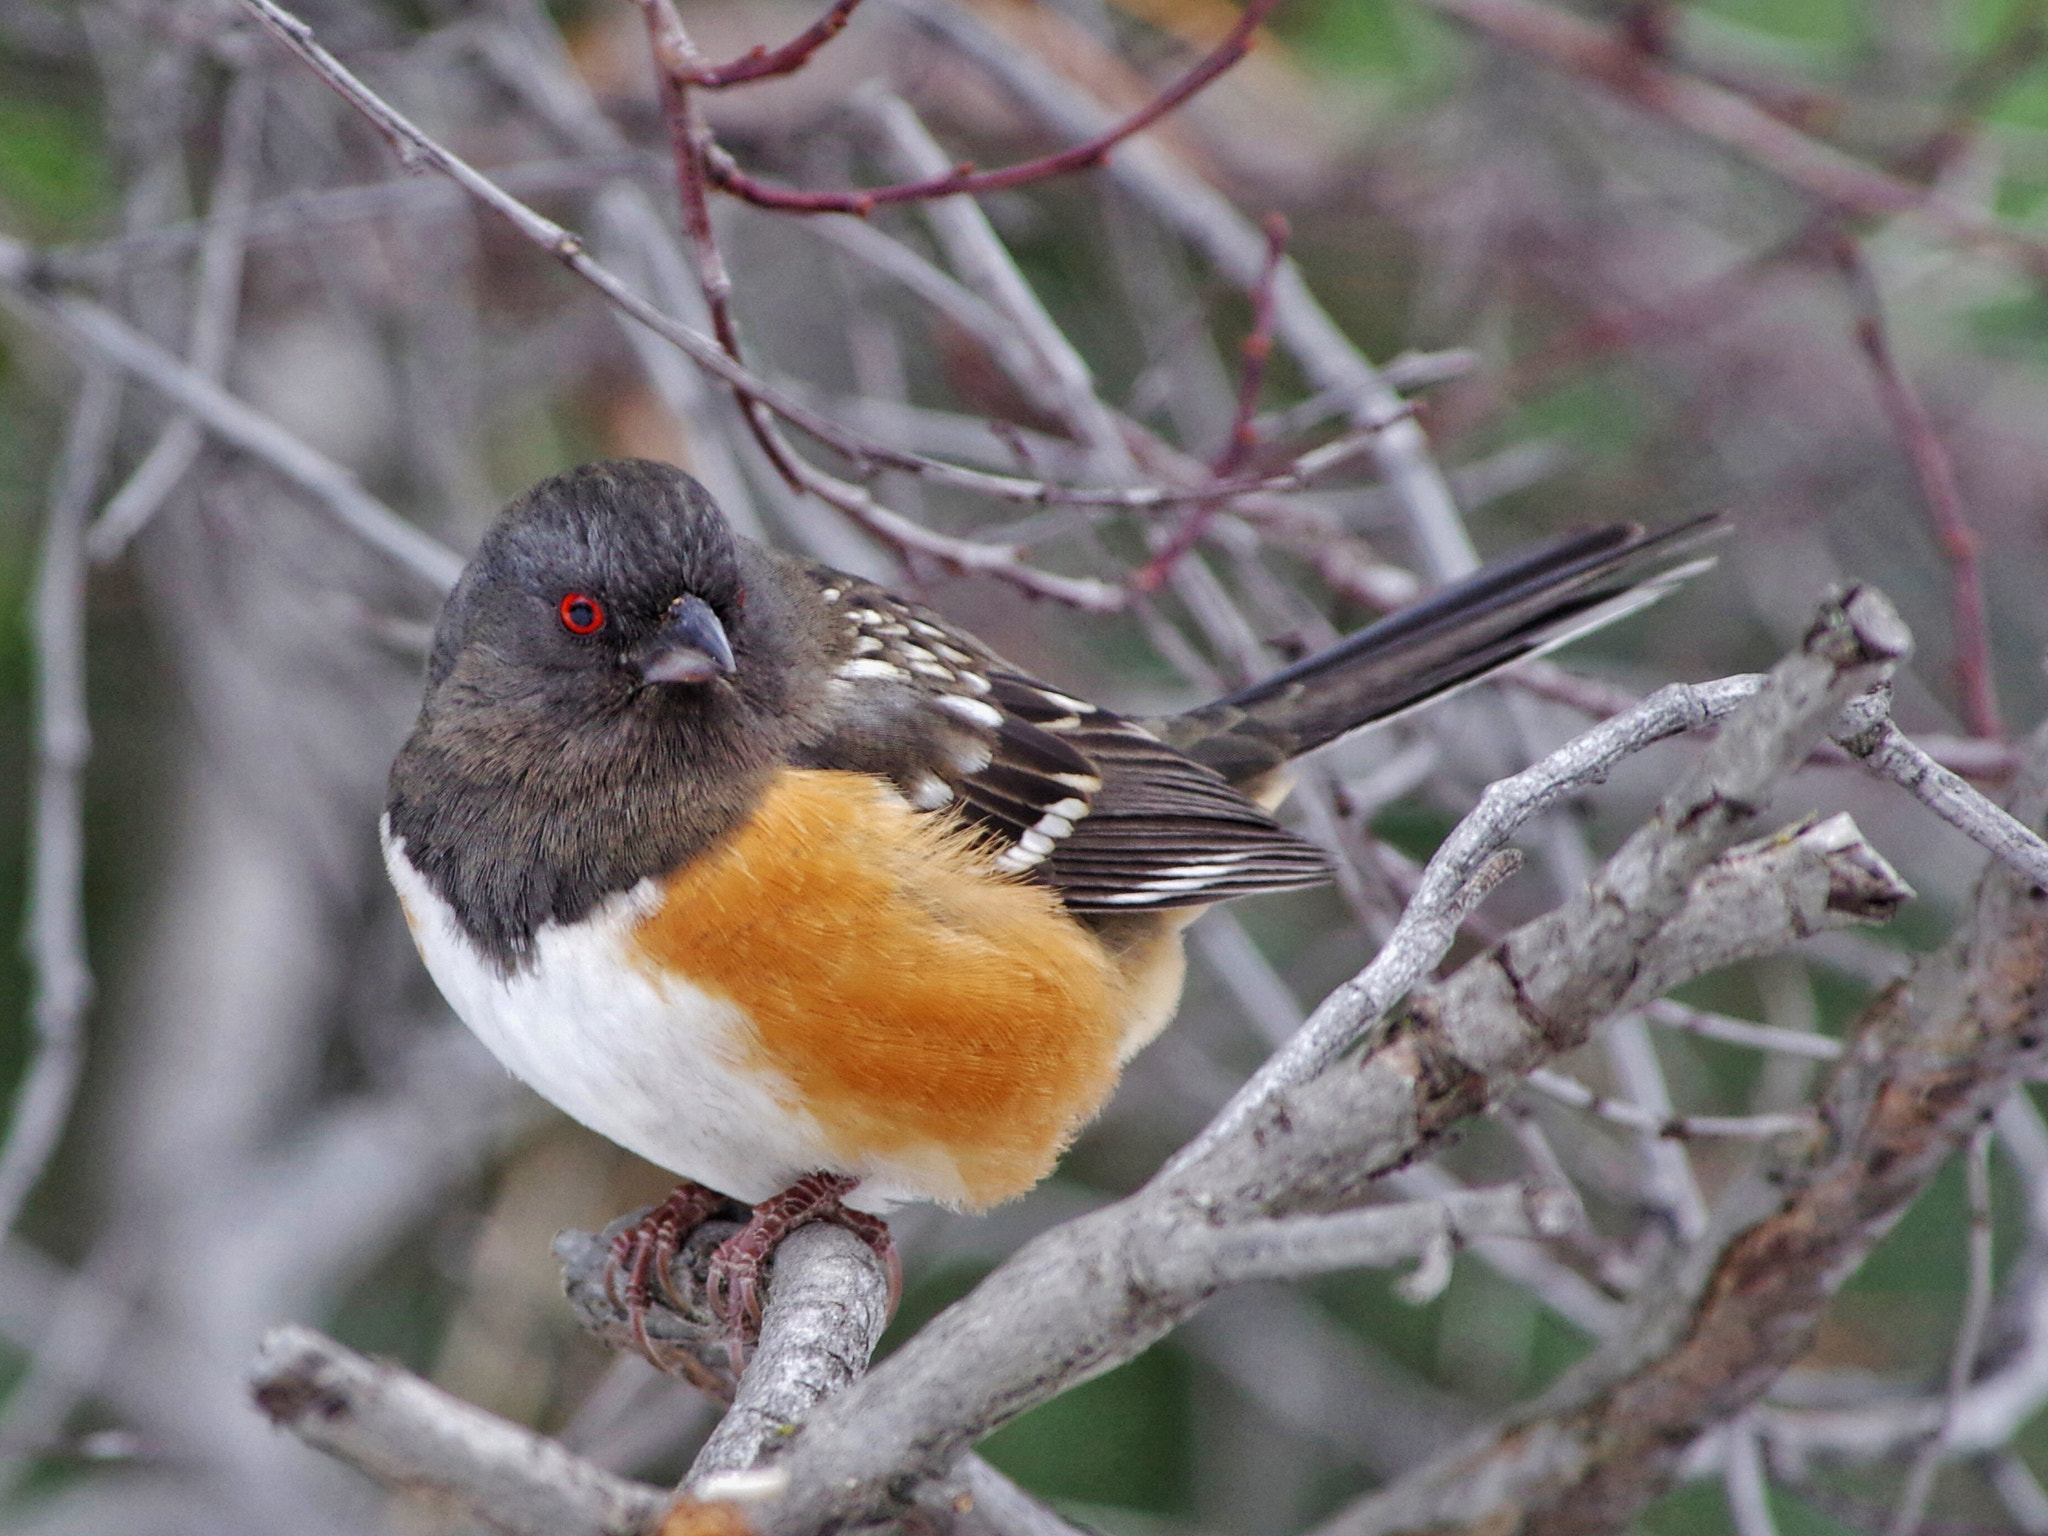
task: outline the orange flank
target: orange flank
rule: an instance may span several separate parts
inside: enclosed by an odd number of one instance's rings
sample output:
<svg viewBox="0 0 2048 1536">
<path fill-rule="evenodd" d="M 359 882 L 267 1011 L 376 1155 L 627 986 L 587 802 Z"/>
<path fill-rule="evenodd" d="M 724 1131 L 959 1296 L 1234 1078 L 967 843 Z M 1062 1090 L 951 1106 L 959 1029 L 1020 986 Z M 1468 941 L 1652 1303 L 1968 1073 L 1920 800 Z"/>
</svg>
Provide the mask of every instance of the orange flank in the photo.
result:
<svg viewBox="0 0 2048 1536">
<path fill-rule="evenodd" d="M 660 909 L 642 922 L 634 938 L 648 966 L 733 1003 L 751 1020 L 753 1061 L 783 1076 L 849 1171 L 916 1170 L 940 1201 L 979 1209 L 1024 1192 L 1045 1175 L 1074 1131 L 1101 1106 L 1117 1076 L 1126 988 L 1102 944 L 1043 887 L 995 873 L 973 833 L 941 815 L 915 813 L 885 782 L 859 773 L 790 769 L 775 780 L 744 827 L 667 880 Z"/>
</svg>

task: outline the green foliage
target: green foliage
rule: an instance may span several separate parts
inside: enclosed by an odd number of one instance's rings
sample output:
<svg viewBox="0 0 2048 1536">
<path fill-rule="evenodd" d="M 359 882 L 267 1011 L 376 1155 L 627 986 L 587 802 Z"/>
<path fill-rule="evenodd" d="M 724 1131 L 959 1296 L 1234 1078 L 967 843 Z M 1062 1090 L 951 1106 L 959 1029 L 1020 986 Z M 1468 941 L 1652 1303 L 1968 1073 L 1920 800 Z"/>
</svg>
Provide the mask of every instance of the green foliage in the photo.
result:
<svg viewBox="0 0 2048 1536">
<path fill-rule="evenodd" d="M 1867 23 L 1867 6 L 1859 0 L 1708 0 L 1694 9 L 1787 42 L 1846 49 L 1861 40 Z"/>
<path fill-rule="evenodd" d="M 1401 0 L 1299 0 L 1280 9 L 1271 25 L 1310 65 L 1335 75 L 1387 84 L 1403 95 L 1415 96 L 1437 87 L 1452 71 L 1458 55 L 1456 36 L 1427 12 Z"/>
<path fill-rule="evenodd" d="M 82 103 L 53 104 L 0 90 L 0 221 L 15 231 L 49 239 L 84 233 L 108 198 L 109 179 L 94 117 L 79 109 Z"/>
<path fill-rule="evenodd" d="M 984 1442 L 982 1452 L 995 1465 L 1046 1497 L 1172 1514 L 1187 1510 L 1192 1471 L 1186 1460 L 1189 1446 L 1189 1374 L 1185 1359 L 1170 1344 L 1156 1346 L 1134 1360 L 1024 1415 Z"/>
</svg>

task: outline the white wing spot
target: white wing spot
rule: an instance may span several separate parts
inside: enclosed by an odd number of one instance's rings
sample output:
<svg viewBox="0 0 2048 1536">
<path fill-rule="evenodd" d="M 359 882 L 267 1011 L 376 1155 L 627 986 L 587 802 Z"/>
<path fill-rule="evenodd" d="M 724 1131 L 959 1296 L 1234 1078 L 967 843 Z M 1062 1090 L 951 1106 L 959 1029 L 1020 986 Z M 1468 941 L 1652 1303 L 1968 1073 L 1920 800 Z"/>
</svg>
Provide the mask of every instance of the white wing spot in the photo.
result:
<svg viewBox="0 0 2048 1536">
<path fill-rule="evenodd" d="M 919 776 L 909 787 L 908 798 L 911 805 L 918 811 L 932 811 L 940 809 L 951 803 L 954 797 L 950 786 L 936 774 L 925 773 Z"/>
<path fill-rule="evenodd" d="M 1003 716 L 999 710 L 977 698 L 956 694 L 944 694 L 938 696 L 935 701 L 939 707 L 946 709 L 960 718 L 986 729 L 993 730 L 1000 728 L 1003 722 Z"/>
<path fill-rule="evenodd" d="M 1073 823 L 1068 818 L 1048 812 L 1040 817 L 1028 835 L 1040 835 L 1056 841 L 1069 835 L 1073 830 Z"/>
<path fill-rule="evenodd" d="M 858 658 L 844 663 L 837 669 L 837 676 L 846 680 L 869 679 L 907 680 L 909 675 L 889 661 L 867 658 Z"/>
<path fill-rule="evenodd" d="M 941 658 L 957 666 L 968 666 L 974 664 L 976 657 L 958 648 L 941 642 L 934 644 L 933 648 Z"/>
<path fill-rule="evenodd" d="M 854 640 L 853 653 L 856 657 L 879 654 L 884 650 L 883 642 L 868 635 L 861 635 Z"/>
<path fill-rule="evenodd" d="M 1022 873 L 1034 867 L 1042 861 L 1042 856 L 1032 854 L 1019 847 L 1012 847 L 995 859 L 993 866 L 999 873 Z"/>
<path fill-rule="evenodd" d="M 1070 711 L 1077 715 L 1084 715 L 1098 713 L 1097 707 L 1086 701 L 1080 700 L 1043 687 L 1035 689 L 1043 699 L 1056 706 Z"/>
<path fill-rule="evenodd" d="M 820 595 L 822 600 L 828 602 L 836 602 L 842 597 L 842 591 L 836 587 L 828 587 L 821 590 Z"/>
<path fill-rule="evenodd" d="M 909 663 L 910 670 L 920 675 L 944 682 L 952 682 L 954 675 L 950 669 L 936 662 L 911 659 Z"/>
<path fill-rule="evenodd" d="M 991 691 L 992 685 L 986 677 L 971 671 L 961 671 L 956 674 L 956 680 L 959 685 L 974 694 L 985 694 Z"/>
</svg>

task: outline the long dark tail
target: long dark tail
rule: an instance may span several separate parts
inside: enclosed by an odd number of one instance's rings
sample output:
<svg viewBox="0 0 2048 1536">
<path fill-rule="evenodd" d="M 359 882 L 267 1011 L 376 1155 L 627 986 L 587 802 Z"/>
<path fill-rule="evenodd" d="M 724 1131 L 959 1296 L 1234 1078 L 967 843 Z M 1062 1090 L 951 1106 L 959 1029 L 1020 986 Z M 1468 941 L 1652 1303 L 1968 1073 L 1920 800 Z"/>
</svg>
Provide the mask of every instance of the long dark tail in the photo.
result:
<svg viewBox="0 0 2048 1536">
<path fill-rule="evenodd" d="M 1654 534 L 1627 523 L 1576 533 L 1482 570 L 1342 640 L 1337 645 L 1212 704 L 1151 724 L 1170 744 L 1241 786 L 1253 785 L 1289 760 L 1364 725 L 1388 719 L 1482 678 L 1509 663 L 1550 650 L 1635 611 L 1714 562 L 1698 550 L 1728 530 L 1712 516 Z"/>
</svg>

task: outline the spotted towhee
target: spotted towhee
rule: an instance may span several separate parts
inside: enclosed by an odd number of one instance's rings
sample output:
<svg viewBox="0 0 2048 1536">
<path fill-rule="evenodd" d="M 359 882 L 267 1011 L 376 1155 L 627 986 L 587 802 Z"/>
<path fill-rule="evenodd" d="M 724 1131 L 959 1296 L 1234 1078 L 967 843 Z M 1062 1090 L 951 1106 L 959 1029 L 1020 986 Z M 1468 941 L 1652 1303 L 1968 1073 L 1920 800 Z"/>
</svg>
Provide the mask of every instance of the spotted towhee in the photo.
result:
<svg viewBox="0 0 2048 1536">
<path fill-rule="evenodd" d="M 1326 855 L 1273 820 L 1291 758 L 1639 607 L 1696 565 L 1673 564 L 1711 525 L 1647 536 L 1630 525 L 1579 533 L 1482 572 L 1226 699 L 1169 718 L 1129 719 L 1036 681 L 936 614 L 865 581 L 737 538 L 700 485 L 661 463 L 593 464 L 545 481 L 514 502 L 490 530 L 439 617 L 419 722 L 394 764 L 383 837 L 389 870 L 424 961 L 455 1010 L 512 1072 L 587 1126 L 691 1182 L 629 1234 L 621 1254 L 637 1316 L 681 1233 L 728 1197 L 756 1204 L 752 1223 L 713 1260 L 713 1306 L 743 1322 L 760 1259 L 790 1225 L 828 1215 L 887 1245 L 877 1214 L 909 1199 L 979 1210 L 1031 1188 L 1110 1093 L 1122 1064 L 1170 1019 L 1183 983 L 1182 929 L 1211 902 L 1325 880 Z"/>
</svg>

